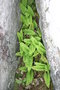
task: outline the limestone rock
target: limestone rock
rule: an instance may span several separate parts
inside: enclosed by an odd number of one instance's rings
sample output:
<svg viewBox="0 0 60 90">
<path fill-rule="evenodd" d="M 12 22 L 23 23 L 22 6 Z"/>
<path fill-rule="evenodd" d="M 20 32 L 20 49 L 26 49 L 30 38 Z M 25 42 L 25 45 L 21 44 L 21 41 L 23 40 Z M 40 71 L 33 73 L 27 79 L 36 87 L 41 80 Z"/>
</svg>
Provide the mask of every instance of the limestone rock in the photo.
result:
<svg viewBox="0 0 60 90">
<path fill-rule="evenodd" d="M 17 67 L 17 60 L 15 55 L 16 51 L 16 35 L 17 31 L 19 28 L 19 19 L 20 19 L 18 6 L 19 0 L 0 0 L 0 90 L 13 90 L 14 83 L 13 85 L 14 81 L 15 72 Z"/>
<path fill-rule="evenodd" d="M 60 90 L 60 9 L 59 11 L 60 5 L 60 1 L 58 0 L 35 0 L 37 9 L 38 12 L 40 17 L 39 21 L 39 25 L 41 29 L 42 35 L 42 37 L 46 50 L 47 57 L 50 65 L 51 72 L 51 76 L 52 80 L 55 90 Z"/>
</svg>

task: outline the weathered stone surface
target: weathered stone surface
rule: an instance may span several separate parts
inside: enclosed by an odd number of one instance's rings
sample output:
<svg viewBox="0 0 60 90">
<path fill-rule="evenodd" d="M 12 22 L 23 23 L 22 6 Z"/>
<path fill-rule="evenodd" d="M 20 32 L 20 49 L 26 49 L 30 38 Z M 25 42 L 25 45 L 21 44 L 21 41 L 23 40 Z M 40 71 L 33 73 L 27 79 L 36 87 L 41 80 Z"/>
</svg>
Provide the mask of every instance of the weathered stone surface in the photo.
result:
<svg viewBox="0 0 60 90">
<path fill-rule="evenodd" d="M 17 61 L 15 56 L 16 50 L 16 34 L 19 27 L 19 19 L 20 19 L 18 6 L 19 0 L 0 0 L 0 90 L 13 90 L 14 77 L 17 65 Z"/>
<path fill-rule="evenodd" d="M 37 11 L 38 11 L 40 17 L 39 24 L 39 25 L 41 29 L 43 41 L 46 48 L 46 52 L 48 60 L 50 65 L 51 71 L 51 77 L 53 82 L 54 88 L 56 90 L 60 90 L 60 10 L 59 12 L 60 5 L 60 1 L 58 0 L 35 0 L 36 2 Z"/>
</svg>

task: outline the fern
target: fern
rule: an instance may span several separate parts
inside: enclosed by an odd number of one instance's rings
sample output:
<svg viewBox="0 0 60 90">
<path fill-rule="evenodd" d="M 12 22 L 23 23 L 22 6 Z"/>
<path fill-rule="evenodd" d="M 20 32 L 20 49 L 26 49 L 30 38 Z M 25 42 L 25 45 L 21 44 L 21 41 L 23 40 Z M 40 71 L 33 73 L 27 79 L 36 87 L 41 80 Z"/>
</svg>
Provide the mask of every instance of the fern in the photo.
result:
<svg viewBox="0 0 60 90">
<path fill-rule="evenodd" d="M 20 65 L 19 67 L 19 71 L 26 72 L 26 74 L 25 72 L 26 76 L 23 82 L 23 79 L 21 82 L 18 80 L 17 79 L 17 83 L 19 83 L 19 84 L 24 82 L 25 84 L 26 85 L 30 85 L 28 84 L 32 83 L 32 81 L 34 77 L 34 70 L 35 72 L 39 71 L 43 71 L 44 73 L 44 79 L 47 86 L 48 88 L 50 84 L 50 75 L 49 70 L 50 72 L 50 67 L 47 60 L 45 56 L 46 56 L 46 51 L 44 46 L 42 42 L 41 43 L 42 37 L 41 32 L 37 24 L 37 23 L 34 18 L 35 18 L 34 12 L 33 11 L 31 7 L 32 6 L 29 6 L 28 1 L 29 0 L 22 0 L 20 4 L 21 14 L 21 18 L 20 16 L 22 24 L 22 28 L 21 28 L 20 32 L 17 32 L 17 36 L 19 41 L 20 49 L 19 47 L 19 52 L 15 53 L 17 54 L 15 55 L 23 58 L 23 63 L 20 68 Z M 40 55 L 39 62 L 35 60 L 36 61 L 32 60 L 38 56 L 39 55 Z M 33 3 L 34 0 L 32 0 L 32 2 L 30 1 L 31 2 L 30 5 Z"/>
</svg>

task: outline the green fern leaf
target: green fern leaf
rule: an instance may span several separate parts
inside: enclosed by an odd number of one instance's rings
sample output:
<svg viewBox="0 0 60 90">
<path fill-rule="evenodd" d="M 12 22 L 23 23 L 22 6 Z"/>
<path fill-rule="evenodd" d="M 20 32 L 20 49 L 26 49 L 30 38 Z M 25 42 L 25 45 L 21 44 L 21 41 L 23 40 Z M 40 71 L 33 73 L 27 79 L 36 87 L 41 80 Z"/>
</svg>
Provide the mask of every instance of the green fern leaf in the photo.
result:
<svg viewBox="0 0 60 90">
<path fill-rule="evenodd" d="M 19 67 L 19 70 L 25 72 L 27 71 L 27 69 L 24 65 L 24 67 Z"/>
<path fill-rule="evenodd" d="M 45 72 L 44 74 L 44 78 L 46 86 L 49 88 L 50 84 L 50 73 L 48 72 L 49 73 Z"/>
<path fill-rule="evenodd" d="M 31 7 L 29 6 L 28 5 L 28 10 L 26 11 L 30 14 L 28 15 L 34 16 L 34 13 Z"/>
<path fill-rule="evenodd" d="M 33 76 L 33 71 L 32 70 L 29 72 L 27 72 L 26 77 L 26 86 L 30 84 L 31 82 L 32 84 Z"/>
<path fill-rule="evenodd" d="M 19 42 L 23 41 L 23 34 L 22 30 L 19 32 L 17 32 L 17 35 Z"/>
<path fill-rule="evenodd" d="M 31 35 L 29 36 L 36 35 L 34 31 L 29 29 L 26 29 L 23 31 L 25 35 Z"/>
<path fill-rule="evenodd" d="M 22 3 L 26 8 L 27 4 L 27 0 L 22 0 Z"/>
</svg>

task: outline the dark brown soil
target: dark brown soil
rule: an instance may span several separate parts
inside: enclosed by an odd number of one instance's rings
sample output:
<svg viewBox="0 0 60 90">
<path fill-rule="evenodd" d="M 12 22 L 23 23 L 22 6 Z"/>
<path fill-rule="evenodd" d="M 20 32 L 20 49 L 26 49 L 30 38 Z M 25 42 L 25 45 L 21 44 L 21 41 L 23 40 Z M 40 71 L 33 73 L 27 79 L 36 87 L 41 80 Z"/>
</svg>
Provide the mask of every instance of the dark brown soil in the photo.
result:
<svg viewBox="0 0 60 90">
<path fill-rule="evenodd" d="M 16 90 L 53 90 L 53 86 L 51 82 L 50 88 L 47 88 L 45 84 L 43 82 L 42 84 L 35 87 L 36 86 L 32 86 L 31 89 L 24 89 L 21 84 L 19 87 L 20 88 Z"/>
</svg>

